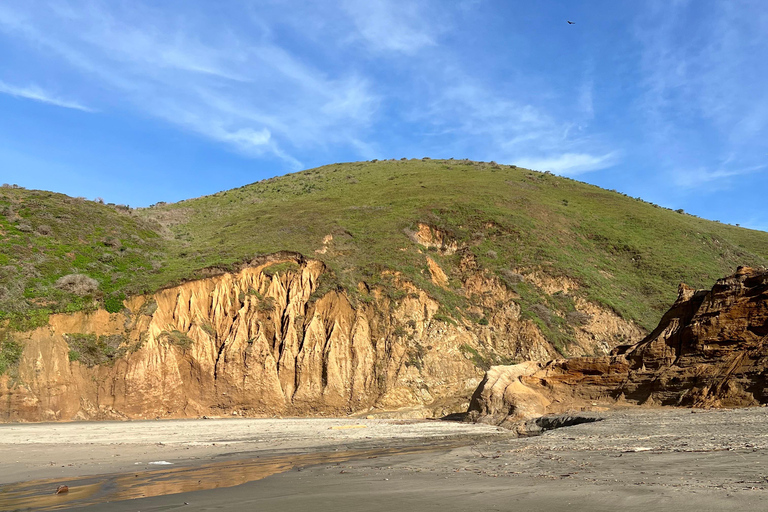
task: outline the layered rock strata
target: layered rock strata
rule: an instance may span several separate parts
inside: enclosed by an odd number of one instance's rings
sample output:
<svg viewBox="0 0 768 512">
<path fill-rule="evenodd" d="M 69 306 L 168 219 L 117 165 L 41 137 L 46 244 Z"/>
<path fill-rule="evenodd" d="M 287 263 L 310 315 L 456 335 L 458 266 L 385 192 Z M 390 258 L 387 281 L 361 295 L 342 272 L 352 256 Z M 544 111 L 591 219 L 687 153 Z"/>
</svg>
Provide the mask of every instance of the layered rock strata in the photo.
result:
<svg viewBox="0 0 768 512">
<path fill-rule="evenodd" d="M 483 375 L 480 362 L 503 359 L 550 359 L 557 353 L 532 321 L 523 318 L 513 292 L 479 271 L 470 274 L 461 288 L 469 300 L 487 312 L 487 326 L 463 318 L 447 319 L 438 314 L 439 304 L 425 292 L 395 275 L 391 276 L 397 295 L 360 285 L 366 299 L 353 303 L 345 292 L 333 289 L 321 294 L 320 281 L 327 270 L 320 260 L 307 260 L 293 253 L 282 253 L 232 274 L 221 274 L 128 300 L 122 313 L 97 312 L 53 315 L 47 325 L 28 333 L 10 333 L 24 348 L 19 364 L 0 378 L 0 420 L 7 421 L 181 417 L 208 415 L 324 415 L 410 408 L 410 415 L 437 416 L 466 409 L 470 397 Z M 641 337 L 639 328 L 586 301 L 581 305 L 595 314 L 576 331 L 575 353 L 603 352 L 621 338 Z"/>
<path fill-rule="evenodd" d="M 620 405 L 666 405 L 708 407 L 751 406 L 768 403 L 768 270 L 740 267 L 734 275 L 718 280 L 711 290 L 694 290 L 682 284 L 679 289 L 679 297 L 651 334 L 637 344 L 616 347 L 611 356 L 562 359 L 490 368 L 474 394 L 469 409 L 469 418 L 518 429 L 526 420 L 540 416 L 574 410 L 591 410 Z"/>
</svg>

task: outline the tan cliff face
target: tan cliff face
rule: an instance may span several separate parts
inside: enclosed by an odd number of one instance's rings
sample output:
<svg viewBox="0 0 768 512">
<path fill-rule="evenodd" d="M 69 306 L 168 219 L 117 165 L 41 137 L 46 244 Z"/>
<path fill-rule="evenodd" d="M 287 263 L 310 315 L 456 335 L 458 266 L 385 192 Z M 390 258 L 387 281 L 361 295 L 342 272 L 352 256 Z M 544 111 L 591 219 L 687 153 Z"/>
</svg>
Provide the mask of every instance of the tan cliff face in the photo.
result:
<svg viewBox="0 0 768 512">
<path fill-rule="evenodd" d="M 346 294 L 336 290 L 317 297 L 318 282 L 326 267 L 319 261 L 285 256 L 238 272 L 202 279 L 126 301 L 127 312 L 111 314 L 105 311 L 52 316 L 47 327 L 15 335 L 24 345 L 23 357 L 15 371 L 0 377 L 0 419 L 7 421 L 181 417 L 208 415 L 306 415 L 339 414 L 410 407 L 418 415 L 440 415 L 461 410 L 482 378 L 484 362 L 502 359 L 549 359 L 557 353 L 532 321 L 523 319 L 513 294 L 494 279 L 477 272 L 463 283 L 464 292 L 477 304 L 491 311 L 487 325 L 436 318 L 440 304 L 408 282 L 397 283 L 406 294 L 397 301 L 374 289 L 372 301 L 353 306 Z M 575 351 L 604 353 L 619 341 L 642 333 L 638 328 L 593 305 L 582 301 L 580 307 L 590 311 L 592 323 L 577 328 Z M 73 351 L 72 338 L 87 335 L 93 340 L 121 340 L 116 356 L 96 363 Z M 294 269 L 267 275 L 265 268 L 288 260 Z"/>
</svg>

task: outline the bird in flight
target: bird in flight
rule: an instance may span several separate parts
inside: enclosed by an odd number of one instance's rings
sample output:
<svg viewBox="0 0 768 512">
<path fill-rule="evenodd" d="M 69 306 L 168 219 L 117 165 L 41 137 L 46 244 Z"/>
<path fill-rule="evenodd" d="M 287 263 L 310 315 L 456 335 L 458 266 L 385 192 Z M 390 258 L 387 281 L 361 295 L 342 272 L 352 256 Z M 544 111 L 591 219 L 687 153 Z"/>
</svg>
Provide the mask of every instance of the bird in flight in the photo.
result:
<svg viewBox="0 0 768 512">
<path fill-rule="evenodd" d="M 570 26 L 571 25 L 576 23 L 569 20 L 567 20 L 567 22 Z"/>
</svg>

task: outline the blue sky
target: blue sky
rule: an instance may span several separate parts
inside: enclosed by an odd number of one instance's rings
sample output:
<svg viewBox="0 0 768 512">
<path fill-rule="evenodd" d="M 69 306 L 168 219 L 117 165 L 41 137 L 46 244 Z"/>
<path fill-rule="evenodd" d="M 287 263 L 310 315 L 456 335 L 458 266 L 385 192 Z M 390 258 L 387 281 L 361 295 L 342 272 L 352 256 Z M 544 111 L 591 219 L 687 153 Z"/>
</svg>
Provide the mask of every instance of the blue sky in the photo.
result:
<svg viewBox="0 0 768 512">
<path fill-rule="evenodd" d="M 277 175 L 335 162 L 404 157 L 467 158 L 549 170 L 700 216 L 768 230 L 768 37 L 768 7 L 763 0 L 565 1 L 306 1 L 64 1 L 8 0 L 0 3 L 0 181 L 137 206 L 204 195 Z"/>
</svg>

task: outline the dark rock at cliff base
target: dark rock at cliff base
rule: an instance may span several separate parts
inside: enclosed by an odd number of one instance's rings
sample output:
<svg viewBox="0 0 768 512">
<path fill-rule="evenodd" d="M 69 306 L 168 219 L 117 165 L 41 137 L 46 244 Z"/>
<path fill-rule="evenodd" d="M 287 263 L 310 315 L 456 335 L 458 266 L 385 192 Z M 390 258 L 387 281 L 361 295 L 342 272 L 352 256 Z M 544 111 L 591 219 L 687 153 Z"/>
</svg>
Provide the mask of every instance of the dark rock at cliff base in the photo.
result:
<svg viewBox="0 0 768 512">
<path fill-rule="evenodd" d="M 603 420 L 598 414 L 591 412 L 584 412 L 582 413 L 575 413 L 547 415 L 532 419 L 526 422 L 524 426 L 524 432 L 528 435 L 537 435 L 549 430 L 573 426 L 586 423 L 591 423 Z"/>
</svg>

